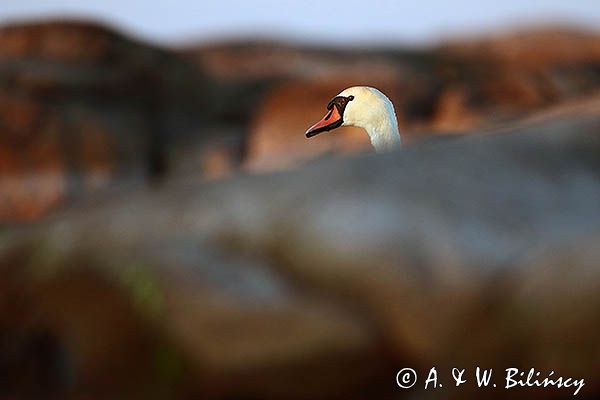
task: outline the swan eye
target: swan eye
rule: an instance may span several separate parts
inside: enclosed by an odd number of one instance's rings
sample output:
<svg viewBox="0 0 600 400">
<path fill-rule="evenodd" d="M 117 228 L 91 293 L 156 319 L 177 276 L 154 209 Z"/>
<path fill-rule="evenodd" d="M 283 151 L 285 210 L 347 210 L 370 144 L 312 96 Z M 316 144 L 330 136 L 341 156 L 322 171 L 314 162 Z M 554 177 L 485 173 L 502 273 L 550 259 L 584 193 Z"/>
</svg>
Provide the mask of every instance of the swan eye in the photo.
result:
<svg viewBox="0 0 600 400">
<path fill-rule="evenodd" d="M 340 115 L 343 115 L 344 110 L 349 101 L 354 100 L 354 96 L 345 97 L 341 96 L 337 96 L 330 101 L 327 106 L 327 110 L 332 110 L 334 106 L 337 108 Z"/>
</svg>

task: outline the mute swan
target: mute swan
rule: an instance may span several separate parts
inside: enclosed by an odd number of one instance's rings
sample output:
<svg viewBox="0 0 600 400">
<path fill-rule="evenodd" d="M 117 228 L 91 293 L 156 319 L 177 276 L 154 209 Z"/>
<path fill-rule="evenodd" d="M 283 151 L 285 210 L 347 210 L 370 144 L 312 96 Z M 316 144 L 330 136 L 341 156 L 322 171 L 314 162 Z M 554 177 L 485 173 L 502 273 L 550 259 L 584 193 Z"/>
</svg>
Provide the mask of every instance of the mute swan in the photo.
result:
<svg viewBox="0 0 600 400">
<path fill-rule="evenodd" d="M 331 100 L 327 106 L 328 112 L 325 117 L 308 129 L 305 134 L 309 138 L 323 132 L 332 130 L 342 126 L 353 126 L 363 128 L 367 133 L 376 152 L 384 152 L 398 147 L 401 142 L 396 116 L 392 102 L 379 90 L 371 87 L 361 86 L 347 88 Z"/>
</svg>

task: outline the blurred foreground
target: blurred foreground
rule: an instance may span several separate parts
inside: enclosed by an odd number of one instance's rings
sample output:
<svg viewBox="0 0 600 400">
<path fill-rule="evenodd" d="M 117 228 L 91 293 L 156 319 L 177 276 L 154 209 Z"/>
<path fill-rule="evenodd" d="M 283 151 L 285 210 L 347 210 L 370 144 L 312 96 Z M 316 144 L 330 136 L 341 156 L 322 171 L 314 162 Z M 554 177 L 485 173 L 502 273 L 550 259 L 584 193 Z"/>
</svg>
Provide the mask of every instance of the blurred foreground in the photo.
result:
<svg viewBox="0 0 600 400">
<path fill-rule="evenodd" d="M 574 392 L 565 388 L 477 389 L 474 384 L 452 389 L 450 368 L 531 368 L 586 380 L 578 398 L 600 398 L 600 187 L 600 49 L 598 36 L 570 31 L 546 31 L 445 45 L 435 49 L 365 50 L 304 49 L 273 44 L 233 44 L 175 51 L 149 47 L 97 26 L 64 23 L 0 28 L 0 219 L 7 224 L 0 235 L 0 398 L 400 399 L 405 398 L 565 398 Z M 308 123 L 321 116 L 328 99 L 347 86 L 366 83 L 380 88 L 394 100 L 408 147 L 391 154 L 316 160 L 328 154 L 369 150 L 366 134 L 348 129 L 307 141 L 302 134 Z M 411 391 L 399 389 L 395 373 L 406 366 L 419 370 L 421 380 Z M 445 388 L 423 392 L 424 373 L 435 364 Z M 248 176 L 236 172 L 290 168 L 310 164 L 287 172 Z M 430 134 L 470 134 L 439 140 Z"/>
<path fill-rule="evenodd" d="M 447 373 L 452 367 L 531 368 L 587 380 L 579 397 L 593 399 L 600 395 L 599 379 L 600 283 L 600 198 L 600 117 L 589 117 L 581 121 L 551 120 L 511 132 L 415 146 L 393 154 L 348 160 L 320 161 L 310 168 L 274 176 L 245 177 L 209 185 L 175 185 L 153 193 L 145 191 L 121 195 L 106 204 L 94 204 L 59 216 L 56 220 L 3 239 L 0 260 L 0 324 L 0 381 L 3 394 L 84 398 L 246 398 L 250 399 L 405 398 L 412 393 L 397 388 L 394 372 L 407 365 L 423 371 L 434 365 Z M 515 398 L 520 391 L 484 390 L 472 386 L 427 393 L 429 398 L 462 398 L 484 394 L 488 398 Z M 523 389 L 523 398 L 565 398 L 568 389 Z"/>
</svg>

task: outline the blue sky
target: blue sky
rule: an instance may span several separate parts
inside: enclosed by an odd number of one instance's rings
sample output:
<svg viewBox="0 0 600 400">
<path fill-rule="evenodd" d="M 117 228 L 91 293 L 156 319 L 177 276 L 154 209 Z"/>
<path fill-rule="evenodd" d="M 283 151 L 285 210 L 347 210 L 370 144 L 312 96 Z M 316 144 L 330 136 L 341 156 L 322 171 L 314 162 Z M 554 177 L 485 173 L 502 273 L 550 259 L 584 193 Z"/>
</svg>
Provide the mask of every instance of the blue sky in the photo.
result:
<svg viewBox="0 0 600 400">
<path fill-rule="evenodd" d="M 246 0 L 175 0 L 159 2 L 135 0 L 61 0 L 4 0 L 0 10 L 0 23 L 31 18 L 69 15 L 96 19 L 108 22 L 139 37 L 162 43 L 176 43 L 224 37 L 257 36 L 271 36 L 312 42 L 350 45 L 376 41 L 400 42 L 430 41 L 449 34 L 492 31 L 506 27 L 535 23 L 562 22 L 591 27 L 600 27 L 600 0 L 461 0 L 445 1 L 423 0 L 418 1 L 392 0 Z"/>
</svg>

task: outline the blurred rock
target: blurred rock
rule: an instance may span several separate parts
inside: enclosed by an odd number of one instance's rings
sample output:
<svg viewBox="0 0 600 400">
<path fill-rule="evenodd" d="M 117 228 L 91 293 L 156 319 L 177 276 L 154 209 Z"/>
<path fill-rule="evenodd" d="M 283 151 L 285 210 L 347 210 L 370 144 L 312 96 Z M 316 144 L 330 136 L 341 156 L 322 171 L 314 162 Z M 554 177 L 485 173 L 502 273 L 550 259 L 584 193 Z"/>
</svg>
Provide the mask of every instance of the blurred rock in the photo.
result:
<svg viewBox="0 0 600 400">
<path fill-rule="evenodd" d="M 41 23 L 0 27 L 0 129 L 3 133 L 0 137 L 0 222 L 12 222 L 36 219 L 58 205 L 67 203 L 81 195 L 120 181 L 137 182 L 164 174 L 177 147 L 186 147 L 202 138 L 201 129 L 211 111 L 208 107 L 210 95 L 206 81 L 197 69 L 175 53 L 131 40 L 113 31 L 90 23 L 66 22 Z"/>
<path fill-rule="evenodd" d="M 95 196 L 107 187 L 140 185 L 161 179 L 180 180 L 182 176 L 217 179 L 232 175 L 242 166 L 255 171 L 294 166 L 331 153 L 354 153 L 371 149 L 361 130 L 343 129 L 307 142 L 303 135 L 306 128 L 324 113 L 325 103 L 345 86 L 364 84 L 380 87 L 395 103 L 405 143 L 419 140 L 428 133 L 474 132 L 503 125 L 537 112 L 594 95 L 600 87 L 598 33 L 555 28 L 500 35 L 479 39 L 466 38 L 430 48 L 385 48 L 353 49 L 319 48 L 268 42 L 223 42 L 182 49 L 165 49 L 131 39 L 107 27 L 87 22 L 53 21 L 0 27 L 0 160 L 0 220 L 2 224 L 36 220 L 52 211 L 76 203 L 83 195 Z"/>
<path fill-rule="evenodd" d="M 241 177 L 215 184 L 179 183 L 160 191 L 132 193 L 56 216 L 53 220 L 0 238 L 0 323 L 1 327 L 0 371 L 25 371 L 34 364 L 37 371 L 6 387 L 4 396 L 18 396 L 49 375 L 56 384 L 51 393 L 68 393 L 74 398 L 173 397 L 289 399 L 364 398 L 480 398 L 560 398 L 572 395 L 571 389 L 482 390 L 471 386 L 424 392 L 420 384 L 410 391 L 397 388 L 394 374 L 403 367 L 417 368 L 421 378 L 435 364 L 444 382 L 451 382 L 450 368 L 532 368 L 587 380 L 578 397 L 592 399 L 600 396 L 597 337 L 600 333 L 600 276 L 598 248 L 600 237 L 600 117 L 542 119 L 505 132 L 413 145 L 395 153 L 316 162 L 306 169 L 273 175 Z"/>
<path fill-rule="evenodd" d="M 500 33 L 483 38 L 470 38 L 464 37 L 459 40 L 447 42 L 442 48 L 446 51 L 453 54 L 459 54 L 469 57 L 488 57 L 499 61 L 505 64 L 513 64 L 516 68 L 539 70 L 549 65 L 561 66 L 572 65 L 579 65 L 600 60 L 600 42 L 596 32 L 581 30 L 571 27 L 549 26 L 534 29 Z M 590 77 L 579 77 L 585 79 Z"/>
</svg>

